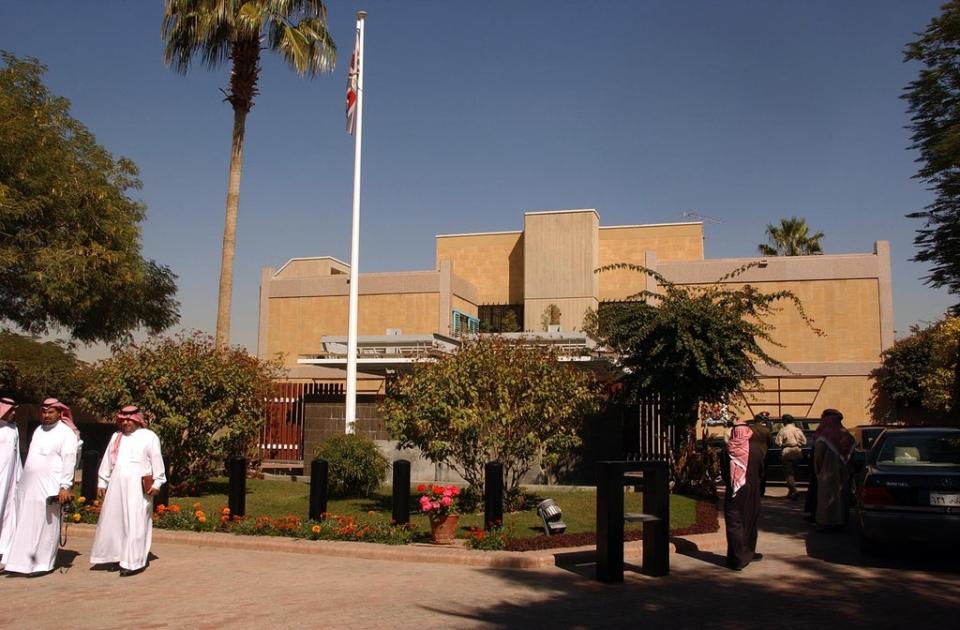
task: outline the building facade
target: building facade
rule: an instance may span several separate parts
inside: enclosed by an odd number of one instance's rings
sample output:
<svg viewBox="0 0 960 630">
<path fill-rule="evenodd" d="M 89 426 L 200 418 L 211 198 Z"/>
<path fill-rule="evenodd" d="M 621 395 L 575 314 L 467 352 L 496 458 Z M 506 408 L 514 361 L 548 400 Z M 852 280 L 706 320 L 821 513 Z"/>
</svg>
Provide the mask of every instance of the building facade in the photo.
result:
<svg viewBox="0 0 960 630">
<path fill-rule="evenodd" d="M 596 209 L 524 213 L 522 230 L 436 236 L 436 265 L 433 270 L 360 274 L 358 332 L 361 339 L 402 338 L 455 338 L 463 332 L 499 329 L 507 316 L 524 330 L 540 331 L 550 308 L 553 312 L 551 331 L 578 332 L 587 311 L 658 287 L 649 275 L 627 270 L 596 273 L 597 268 L 614 263 L 635 263 L 656 271 L 676 285 L 709 285 L 745 263 L 757 264 L 733 280 L 767 292 L 788 289 L 799 297 L 807 314 L 825 334 L 818 337 L 790 305 L 773 316 L 773 338 L 783 346 L 766 349 L 787 366 L 786 370 L 758 366 L 761 386 L 744 392 L 743 413 L 766 411 L 772 415 L 817 416 L 826 406 L 842 409 L 850 426 L 870 422 L 872 371 L 880 365 L 880 353 L 893 344 L 893 315 L 889 244 L 878 240 L 872 253 L 762 258 L 704 259 L 702 222 L 602 227 Z M 347 334 L 348 282 L 349 266 L 333 258 L 294 258 L 278 269 L 262 269 L 258 353 L 262 358 L 283 354 L 292 381 L 341 382 L 345 373 L 330 356 L 330 342 Z M 360 376 L 358 392 L 383 393 L 383 370 L 372 370 Z"/>
</svg>

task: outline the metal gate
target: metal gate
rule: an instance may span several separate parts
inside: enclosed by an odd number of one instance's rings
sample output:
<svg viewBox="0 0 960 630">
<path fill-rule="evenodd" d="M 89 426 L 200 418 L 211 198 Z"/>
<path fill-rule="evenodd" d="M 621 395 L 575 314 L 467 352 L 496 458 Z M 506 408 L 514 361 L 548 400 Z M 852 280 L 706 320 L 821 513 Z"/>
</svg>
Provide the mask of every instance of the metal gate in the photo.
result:
<svg viewBox="0 0 960 630">
<path fill-rule="evenodd" d="M 273 397 L 267 401 L 266 420 L 262 429 L 259 444 L 263 461 L 285 461 L 302 462 L 303 456 L 304 404 L 306 398 L 313 396 L 331 396 L 344 395 L 344 385 L 339 383 L 299 383 L 279 382 L 274 384 Z"/>
</svg>

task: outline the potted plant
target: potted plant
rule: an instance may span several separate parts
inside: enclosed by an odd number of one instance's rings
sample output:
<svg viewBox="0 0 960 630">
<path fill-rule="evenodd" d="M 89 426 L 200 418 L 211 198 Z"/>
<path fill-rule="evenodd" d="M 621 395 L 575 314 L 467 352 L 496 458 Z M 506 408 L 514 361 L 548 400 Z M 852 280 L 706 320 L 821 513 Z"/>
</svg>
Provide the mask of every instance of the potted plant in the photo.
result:
<svg viewBox="0 0 960 630">
<path fill-rule="evenodd" d="M 421 511 L 427 514 L 430 522 L 433 541 L 436 544 L 451 544 L 454 540 L 459 518 L 457 510 L 457 498 L 460 494 L 460 489 L 453 485 L 445 486 L 433 485 L 427 486 L 422 484 L 417 488 L 421 495 L 419 501 Z"/>
</svg>

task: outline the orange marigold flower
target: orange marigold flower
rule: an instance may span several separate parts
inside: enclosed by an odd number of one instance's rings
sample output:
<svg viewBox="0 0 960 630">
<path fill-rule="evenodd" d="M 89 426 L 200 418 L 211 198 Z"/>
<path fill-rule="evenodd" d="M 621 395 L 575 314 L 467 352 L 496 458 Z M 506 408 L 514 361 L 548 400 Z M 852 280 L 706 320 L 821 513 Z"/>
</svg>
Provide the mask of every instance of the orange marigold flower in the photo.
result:
<svg viewBox="0 0 960 630">
<path fill-rule="evenodd" d="M 196 502 L 192 505 L 195 510 L 199 510 L 201 508 L 201 504 L 200 502 Z"/>
<path fill-rule="evenodd" d="M 171 511 L 175 513 L 179 513 L 181 510 L 181 506 L 177 504 L 174 504 L 169 507 L 170 511 Z"/>
<path fill-rule="evenodd" d="M 202 511 L 199 510 L 195 512 L 195 515 L 198 519 L 201 518 L 205 517 L 205 513 Z"/>
<path fill-rule="evenodd" d="M 204 516 L 199 516 L 198 519 L 199 523 L 204 524 L 206 523 L 206 517 Z"/>
<path fill-rule="evenodd" d="M 74 522 L 80 522 L 81 518 L 81 515 L 78 513 L 74 513 L 72 518 Z"/>
<path fill-rule="evenodd" d="M 314 525 L 311 529 L 312 533 L 317 534 L 319 534 L 321 530 L 321 529 L 320 525 Z"/>
<path fill-rule="evenodd" d="M 370 510 L 369 512 L 368 510 L 368 516 L 372 516 L 371 517 L 375 516 L 376 512 L 374 510 Z"/>
<path fill-rule="evenodd" d="M 224 507 L 222 510 L 222 514 L 225 515 L 230 515 L 231 511 L 230 511 L 229 507 Z"/>
</svg>

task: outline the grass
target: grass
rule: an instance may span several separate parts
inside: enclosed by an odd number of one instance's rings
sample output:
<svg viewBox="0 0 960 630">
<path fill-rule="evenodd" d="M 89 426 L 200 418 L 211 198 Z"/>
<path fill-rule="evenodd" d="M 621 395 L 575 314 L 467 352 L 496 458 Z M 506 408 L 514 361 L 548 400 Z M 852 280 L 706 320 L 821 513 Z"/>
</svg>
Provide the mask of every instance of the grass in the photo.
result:
<svg viewBox="0 0 960 630">
<path fill-rule="evenodd" d="M 536 514 L 535 504 L 546 497 L 557 502 L 562 510 L 568 533 L 593 532 L 595 528 L 596 495 L 592 488 L 577 489 L 554 489 L 537 491 L 528 502 L 529 510 L 504 514 L 505 525 L 514 538 L 532 537 L 542 533 L 542 522 Z M 309 505 L 309 484 L 284 480 L 267 480 L 247 479 L 246 514 L 252 516 L 266 515 L 274 518 L 294 514 L 306 519 Z M 374 512 L 389 518 L 392 514 L 392 498 L 390 487 L 382 487 L 379 493 L 369 498 L 332 500 L 328 501 L 328 512 L 340 515 L 354 515 Z M 198 497 L 171 497 L 171 501 L 187 508 L 198 502 L 207 514 L 217 514 L 227 503 L 228 482 L 224 479 L 216 479 L 207 484 L 207 493 Z M 687 527 L 695 522 L 696 499 L 678 495 L 671 495 L 671 528 Z M 418 513 L 416 485 L 411 490 L 410 518 L 420 531 L 429 531 L 428 518 Z M 642 494 L 633 492 L 625 492 L 625 512 L 641 512 Z M 460 515 L 459 527 L 480 527 L 484 524 L 482 510 L 478 513 Z M 627 530 L 640 528 L 640 524 L 626 524 Z"/>
</svg>

